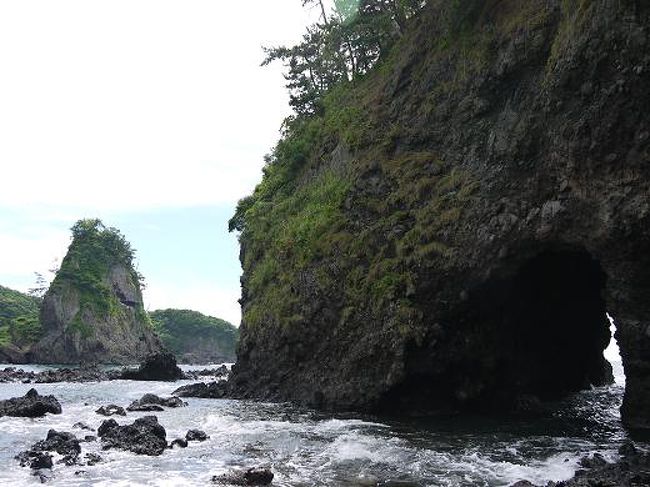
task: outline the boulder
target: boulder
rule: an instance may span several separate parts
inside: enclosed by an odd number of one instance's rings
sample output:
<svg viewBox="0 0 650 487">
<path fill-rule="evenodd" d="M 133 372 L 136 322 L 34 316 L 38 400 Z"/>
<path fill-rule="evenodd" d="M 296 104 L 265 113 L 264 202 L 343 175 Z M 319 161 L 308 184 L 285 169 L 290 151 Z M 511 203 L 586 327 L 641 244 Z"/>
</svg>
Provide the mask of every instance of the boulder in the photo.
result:
<svg viewBox="0 0 650 487">
<path fill-rule="evenodd" d="M 127 369 L 122 372 L 121 378 L 128 380 L 157 381 L 175 381 L 183 378 L 183 373 L 177 365 L 175 356 L 171 353 L 166 351 L 149 355 L 136 370 L 131 369 Z"/>
<path fill-rule="evenodd" d="M 124 408 L 115 404 L 111 404 L 106 406 L 102 406 L 94 412 L 104 416 L 111 416 L 115 415 L 126 416 L 126 412 Z"/>
<path fill-rule="evenodd" d="M 188 397 L 205 398 L 220 399 L 226 397 L 228 393 L 228 387 L 227 382 L 220 381 L 222 382 L 212 382 L 208 384 L 201 382 L 179 387 L 179 388 L 172 392 L 173 395 L 179 397 Z"/>
<path fill-rule="evenodd" d="M 101 456 L 97 454 L 93 453 L 87 453 L 85 456 L 86 461 L 86 465 L 91 466 L 95 465 L 103 460 Z"/>
<path fill-rule="evenodd" d="M 251 468 L 244 471 L 234 471 L 218 476 L 213 476 L 212 481 L 214 483 L 224 485 L 249 486 L 259 486 L 270 485 L 274 477 L 274 475 L 269 468 Z"/>
<path fill-rule="evenodd" d="M 153 394 L 145 394 L 142 398 L 131 403 L 127 408 L 128 411 L 162 411 L 164 410 L 162 406 L 175 408 L 176 407 L 182 407 L 187 405 L 179 397 L 162 398 Z"/>
<path fill-rule="evenodd" d="M 75 429 L 79 429 L 91 431 L 95 431 L 95 430 L 83 422 L 77 422 L 72 426 L 74 430 Z"/>
<path fill-rule="evenodd" d="M 167 446 L 165 429 L 159 424 L 156 416 L 147 416 L 137 419 L 132 425 L 119 426 L 113 419 L 104 421 L 97 432 L 101 438 L 103 449 L 107 449 L 116 448 L 130 451 L 137 454 L 155 456 L 162 454 Z"/>
<path fill-rule="evenodd" d="M 191 441 L 206 441 L 209 437 L 204 431 L 195 429 L 193 429 L 188 431 L 185 438 L 188 442 Z"/>
<path fill-rule="evenodd" d="M 48 413 L 57 414 L 61 414 L 62 410 L 61 406 L 58 400 L 53 395 L 44 396 L 40 396 L 35 389 L 30 389 L 23 398 L 13 398 L 6 400 L 0 401 L 0 417 L 4 416 L 23 417 L 41 417 Z"/>
<path fill-rule="evenodd" d="M 48 433 L 46 439 L 33 444 L 30 449 L 17 455 L 16 459 L 20 461 L 21 466 L 25 466 L 29 465 L 32 469 L 51 468 L 52 466 L 51 456 L 45 452 L 56 452 L 64 457 L 58 462 L 68 465 L 73 465 L 77 463 L 81 450 L 80 442 L 73 433 L 61 432 L 51 429 Z"/>
</svg>

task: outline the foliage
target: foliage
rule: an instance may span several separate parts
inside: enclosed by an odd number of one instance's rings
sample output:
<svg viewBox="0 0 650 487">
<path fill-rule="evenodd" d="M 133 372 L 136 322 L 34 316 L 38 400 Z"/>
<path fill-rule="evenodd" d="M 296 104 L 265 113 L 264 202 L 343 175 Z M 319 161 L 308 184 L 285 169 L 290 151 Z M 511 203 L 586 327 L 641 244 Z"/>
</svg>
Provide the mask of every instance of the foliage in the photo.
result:
<svg viewBox="0 0 650 487">
<path fill-rule="evenodd" d="M 98 219 L 85 219 L 77 222 L 72 228 L 72 241 L 50 288 L 61 290 L 65 287 L 71 287 L 79 294 L 80 310 L 71 324 L 72 329 L 80 332 L 82 336 L 86 337 L 92 334 L 92 328 L 83 322 L 84 310 L 90 310 L 96 316 L 116 316 L 121 310 L 119 303 L 108 283 L 108 275 L 113 266 L 122 265 L 129 273 L 129 277 L 133 285 L 137 287 L 142 285 L 143 277 L 133 268 L 135 251 L 118 229 L 106 226 Z M 137 303 L 136 314 L 147 316 L 141 303 Z"/>
<path fill-rule="evenodd" d="M 334 0 L 334 10 L 328 14 L 322 2 L 317 0 L 303 0 L 303 5 L 318 3 L 321 11 L 321 21 L 309 26 L 300 43 L 291 47 L 283 46 L 265 49 L 266 53 L 265 65 L 277 60 L 284 62 L 287 71 L 285 76 L 290 94 L 290 104 L 298 115 L 304 115 L 320 113 L 322 109 L 321 102 L 323 97 L 330 89 L 344 81 L 352 81 L 369 72 L 383 54 L 387 52 L 401 35 L 408 19 L 416 13 L 423 5 L 422 0 Z"/>
<path fill-rule="evenodd" d="M 195 311 L 174 309 L 157 310 L 150 313 L 154 328 L 166 346 L 174 353 L 180 356 L 194 351 L 198 349 L 212 349 L 216 355 L 220 355 L 229 360 L 234 360 L 237 340 L 239 336 L 239 330 L 230 323 L 215 317 L 207 316 Z"/>
<path fill-rule="evenodd" d="M 2 286 L 0 286 L 0 345 L 4 345 L 13 344 L 19 347 L 26 346 L 37 341 L 42 335 L 42 328 L 39 319 L 39 313 L 40 299 Z"/>
</svg>

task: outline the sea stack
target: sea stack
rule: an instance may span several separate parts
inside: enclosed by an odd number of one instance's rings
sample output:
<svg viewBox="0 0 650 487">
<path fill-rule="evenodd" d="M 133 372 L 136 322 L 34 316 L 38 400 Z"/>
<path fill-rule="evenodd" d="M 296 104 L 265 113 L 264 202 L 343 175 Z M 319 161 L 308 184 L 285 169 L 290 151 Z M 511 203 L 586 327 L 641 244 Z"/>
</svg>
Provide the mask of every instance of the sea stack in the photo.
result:
<svg viewBox="0 0 650 487">
<path fill-rule="evenodd" d="M 67 364 L 88 363 L 124 364 L 138 362 L 148 355 L 160 351 L 162 346 L 153 329 L 148 315 L 144 309 L 140 283 L 141 277 L 133 265 L 134 251 L 124 237 L 117 229 L 105 227 L 100 220 L 80 220 L 72 228 L 72 242 L 57 274 L 43 300 L 40 313 L 44 336 L 32 349 L 30 357 L 33 362 Z"/>
</svg>

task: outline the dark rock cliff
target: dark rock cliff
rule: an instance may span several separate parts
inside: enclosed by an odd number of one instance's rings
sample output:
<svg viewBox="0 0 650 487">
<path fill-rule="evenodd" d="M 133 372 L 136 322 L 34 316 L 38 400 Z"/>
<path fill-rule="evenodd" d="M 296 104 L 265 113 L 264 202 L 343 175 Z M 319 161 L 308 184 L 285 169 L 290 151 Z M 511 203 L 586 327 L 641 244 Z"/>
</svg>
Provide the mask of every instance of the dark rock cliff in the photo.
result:
<svg viewBox="0 0 650 487">
<path fill-rule="evenodd" d="M 477 0 L 464 2 L 430 1 L 388 59 L 343 99 L 350 109 L 335 130 L 312 137 L 309 155 L 290 167 L 278 158 L 253 196 L 240 204 L 244 317 L 232 385 L 239 396 L 297 401 L 323 407 L 407 412 L 471 408 L 525 407 L 530 399 L 550 399 L 608 380 L 610 371 L 601 353 L 610 340 L 606 311 L 615 319 L 627 379 L 623 419 L 632 427 L 650 428 L 650 23 L 647 2 L 596 0 Z M 282 234 L 266 223 L 276 218 Z M 455 10 L 458 3 L 468 8 L 461 16 Z"/>
<path fill-rule="evenodd" d="M 73 227 L 73 240 L 58 272 L 43 300 L 40 313 L 44 337 L 32 347 L 29 357 L 32 362 L 63 364 L 94 363 L 121 364 L 137 363 L 150 354 L 160 351 L 162 347 L 144 308 L 140 286 L 140 277 L 133 267 L 133 252 L 128 243 L 116 229 L 106 228 L 97 220 L 82 220 Z"/>
</svg>

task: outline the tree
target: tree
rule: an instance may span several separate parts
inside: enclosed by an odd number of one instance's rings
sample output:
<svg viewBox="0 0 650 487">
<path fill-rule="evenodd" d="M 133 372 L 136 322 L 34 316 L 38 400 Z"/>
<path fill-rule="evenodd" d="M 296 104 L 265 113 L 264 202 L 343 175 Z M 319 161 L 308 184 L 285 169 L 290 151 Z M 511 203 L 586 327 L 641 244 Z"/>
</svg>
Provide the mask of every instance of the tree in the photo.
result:
<svg viewBox="0 0 650 487">
<path fill-rule="evenodd" d="M 47 291 L 49 287 L 49 283 L 46 278 L 42 274 L 38 272 L 34 272 L 35 276 L 35 286 L 27 291 L 29 295 L 40 299 L 44 296 Z"/>
<path fill-rule="evenodd" d="M 301 0 L 303 6 L 318 6 L 321 12 L 321 21 L 309 26 L 300 43 L 292 47 L 282 46 L 265 49 L 266 57 L 261 65 L 267 65 L 275 61 L 282 61 L 286 68 L 285 77 L 290 95 L 290 104 L 298 116 L 317 114 L 323 110 L 320 101 L 325 93 L 334 86 L 345 81 L 352 81 L 368 72 L 401 35 L 406 23 L 424 4 L 422 0 L 334 0 L 334 7 L 329 16 L 322 0 Z"/>
</svg>

